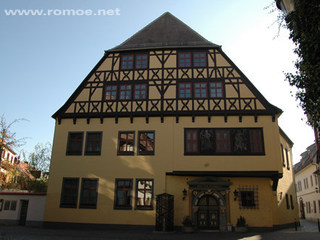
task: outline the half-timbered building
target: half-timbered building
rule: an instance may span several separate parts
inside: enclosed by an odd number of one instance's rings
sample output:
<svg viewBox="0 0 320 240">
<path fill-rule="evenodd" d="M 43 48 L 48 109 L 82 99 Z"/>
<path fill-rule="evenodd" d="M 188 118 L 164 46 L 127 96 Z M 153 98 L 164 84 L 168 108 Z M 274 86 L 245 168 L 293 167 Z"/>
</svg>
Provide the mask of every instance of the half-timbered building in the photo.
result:
<svg viewBox="0 0 320 240">
<path fill-rule="evenodd" d="M 168 230 L 180 225 L 184 217 L 189 216 L 198 229 L 215 229 L 226 231 L 235 227 L 239 216 L 244 216 L 250 228 L 271 228 L 292 224 L 298 217 L 292 171 L 290 157 L 292 142 L 279 127 L 277 121 L 282 111 L 268 102 L 234 63 L 229 59 L 220 46 L 205 39 L 170 13 L 165 13 L 118 46 L 106 51 L 104 55 L 67 101 L 53 116 L 56 122 L 45 218 L 47 224 L 62 223 L 156 226 L 157 230 Z M 283 166 L 284 145 L 286 150 L 287 160 Z"/>
</svg>

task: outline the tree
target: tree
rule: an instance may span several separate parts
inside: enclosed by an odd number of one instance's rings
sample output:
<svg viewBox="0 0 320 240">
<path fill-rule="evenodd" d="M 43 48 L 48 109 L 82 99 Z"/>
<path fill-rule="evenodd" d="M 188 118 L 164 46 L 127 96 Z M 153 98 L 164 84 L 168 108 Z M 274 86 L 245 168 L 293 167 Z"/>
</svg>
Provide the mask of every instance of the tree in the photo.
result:
<svg viewBox="0 0 320 240">
<path fill-rule="evenodd" d="M 16 133 L 11 131 L 12 126 L 17 123 L 21 121 L 25 121 L 25 119 L 16 119 L 9 123 L 8 124 L 3 114 L 0 119 L 0 165 L 1 163 L 1 158 L 2 154 L 5 149 L 11 149 L 19 147 L 25 144 L 25 138 L 17 139 L 16 137 Z"/>
<path fill-rule="evenodd" d="M 35 151 L 30 154 L 29 155 L 29 162 L 31 166 L 32 167 L 38 170 L 45 171 L 43 172 L 47 172 L 49 171 L 51 156 L 51 144 L 48 142 L 44 144 L 43 143 L 39 143 L 35 145 L 34 150 Z"/>
<path fill-rule="evenodd" d="M 290 30 L 290 38 L 295 44 L 295 48 L 294 52 L 299 56 L 295 63 L 296 71 L 295 73 L 286 73 L 286 78 L 291 86 L 295 86 L 298 90 L 295 97 L 300 101 L 301 106 L 308 118 L 309 123 L 319 132 L 320 128 L 320 4 L 319 0 L 310 0 L 306 1 L 298 0 L 294 0 L 295 7 L 294 11 L 290 12 L 285 18 L 287 28 Z"/>
</svg>

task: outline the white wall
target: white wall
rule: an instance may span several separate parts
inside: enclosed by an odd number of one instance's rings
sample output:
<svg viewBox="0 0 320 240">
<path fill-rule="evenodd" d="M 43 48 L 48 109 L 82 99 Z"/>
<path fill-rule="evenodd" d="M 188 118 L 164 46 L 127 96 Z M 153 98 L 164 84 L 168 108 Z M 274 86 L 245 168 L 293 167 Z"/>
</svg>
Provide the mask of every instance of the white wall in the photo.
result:
<svg viewBox="0 0 320 240">
<path fill-rule="evenodd" d="M 304 204 L 304 210 L 306 219 L 314 221 L 317 221 L 318 218 L 320 218 L 320 202 L 319 181 L 316 180 L 317 178 L 315 174 L 312 174 L 316 171 L 317 167 L 312 164 L 310 164 L 302 170 L 295 174 L 295 180 L 297 187 L 297 200 L 299 204 L 299 210 L 300 208 L 300 199 L 302 199 Z M 310 202 L 311 212 L 307 213 L 307 202 Z M 298 183 L 299 181 L 301 182 L 301 186 L 302 190 L 299 191 Z M 308 187 L 305 187 L 305 179 L 309 179 L 307 180 L 308 184 Z M 314 206 L 314 200 L 316 203 L 316 207 L 315 209 Z M 312 177 L 312 181 L 311 183 L 311 179 Z M 314 210 L 316 209 L 316 213 Z"/>
<path fill-rule="evenodd" d="M 3 222 L 9 221 L 7 222 L 19 221 L 20 218 L 21 200 L 27 200 L 29 201 L 28 206 L 27 217 L 26 221 L 29 222 L 43 222 L 44 214 L 45 203 L 46 199 L 46 195 L 44 194 L 20 193 L 2 193 L 4 192 L 0 193 L 0 199 L 4 200 L 2 211 L 0 211 L 0 221 Z M 15 210 L 4 210 L 6 200 L 15 201 L 17 202 Z"/>
</svg>

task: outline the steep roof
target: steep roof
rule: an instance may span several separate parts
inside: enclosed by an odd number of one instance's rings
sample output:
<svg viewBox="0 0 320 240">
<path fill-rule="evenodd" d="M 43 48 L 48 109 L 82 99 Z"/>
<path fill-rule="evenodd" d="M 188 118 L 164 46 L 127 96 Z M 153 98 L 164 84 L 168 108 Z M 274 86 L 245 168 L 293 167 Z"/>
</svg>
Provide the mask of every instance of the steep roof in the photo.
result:
<svg viewBox="0 0 320 240">
<path fill-rule="evenodd" d="M 297 163 L 294 166 L 294 173 L 297 173 L 302 170 L 308 166 L 313 163 L 316 163 L 317 157 L 317 150 L 316 143 L 314 143 L 307 148 L 307 151 L 303 152 L 300 156 L 301 156 L 301 160 Z"/>
<path fill-rule="evenodd" d="M 170 13 L 166 12 L 121 44 L 112 49 L 108 50 L 109 52 L 116 51 L 133 50 L 153 48 L 180 47 L 221 47 L 207 40 L 199 34 L 177 18 Z"/>
</svg>

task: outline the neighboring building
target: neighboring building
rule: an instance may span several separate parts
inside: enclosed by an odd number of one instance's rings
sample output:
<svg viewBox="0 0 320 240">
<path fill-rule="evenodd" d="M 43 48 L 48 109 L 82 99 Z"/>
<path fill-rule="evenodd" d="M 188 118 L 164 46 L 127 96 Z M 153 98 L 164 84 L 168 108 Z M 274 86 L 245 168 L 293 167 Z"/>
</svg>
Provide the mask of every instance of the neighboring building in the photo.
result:
<svg viewBox="0 0 320 240">
<path fill-rule="evenodd" d="M 275 228 L 292 225 L 298 218 L 298 208 L 296 203 L 291 154 L 292 142 L 278 126 L 278 119 L 282 111 L 269 103 L 228 57 L 219 46 L 208 41 L 169 13 L 165 13 L 120 45 L 105 52 L 105 54 L 68 100 L 53 116 L 56 121 L 45 217 L 46 224 L 63 224 L 70 223 L 156 226 L 156 229 L 170 229 L 174 226 L 181 226 L 182 219 L 189 215 L 198 228 L 226 231 L 235 226 L 238 218 L 243 215 L 251 228 Z"/>
<path fill-rule="evenodd" d="M 320 187 L 318 177 L 316 173 L 318 171 L 317 156 L 316 144 L 312 144 L 306 149 L 308 150 L 301 154 L 301 158 L 300 162 L 294 165 L 295 178 L 297 194 L 297 197 L 299 205 L 299 210 L 300 218 L 315 221 L 320 218 L 320 195 L 319 191 Z"/>
<path fill-rule="evenodd" d="M 0 224 L 9 225 L 17 225 L 40 226 L 43 224 L 43 219 L 45 204 L 46 197 L 46 193 L 39 193 L 17 192 L 0 192 Z"/>
<path fill-rule="evenodd" d="M 0 189 L 2 188 L 3 184 L 10 183 L 17 183 L 19 177 L 23 177 L 25 179 L 34 179 L 34 176 L 30 173 L 29 169 L 30 169 L 29 163 L 27 162 L 20 161 L 20 157 L 17 157 L 16 153 L 11 149 L 9 148 L 5 148 L 2 153 L 0 167 Z"/>
</svg>

